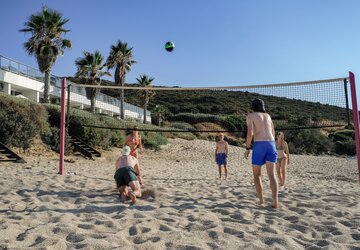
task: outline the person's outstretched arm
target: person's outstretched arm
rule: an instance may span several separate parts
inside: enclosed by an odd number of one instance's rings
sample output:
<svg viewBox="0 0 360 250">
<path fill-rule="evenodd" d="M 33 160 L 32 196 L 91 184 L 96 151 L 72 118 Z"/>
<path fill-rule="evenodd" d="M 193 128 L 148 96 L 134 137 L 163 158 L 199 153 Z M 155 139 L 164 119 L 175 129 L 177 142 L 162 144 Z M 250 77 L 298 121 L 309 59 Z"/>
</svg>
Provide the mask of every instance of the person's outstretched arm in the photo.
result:
<svg viewBox="0 0 360 250">
<path fill-rule="evenodd" d="M 289 150 L 287 142 L 285 142 L 285 150 L 287 157 L 287 163 L 290 164 L 290 157 Z"/>
<path fill-rule="evenodd" d="M 218 147 L 218 143 L 216 143 L 215 152 L 215 162 L 216 160 L 217 153 Z"/>
<path fill-rule="evenodd" d="M 228 143 L 226 141 L 225 148 L 226 158 L 228 155 Z"/>
<path fill-rule="evenodd" d="M 143 148 L 142 139 L 142 138 L 140 134 L 139 136 L 139 149 L 141 150 L 145 149 Z"/>
<path fill-rule="evenodd" d="M 244 157 L 247 159 L 249 155 L 250 151 L 251 141 L 252 143 L 253 131 L 253 124 L 250 118 L 247 115 L 247 129 L 246 146 L 246 150 L 244 154 Z"/>
<path fill-rule="evenodd" d="M 137 174 L 137 175 L 140 185 L 143 185 L 142 175 L 140 166 L 137 162 L 134 167 L 134 169 Z"/>
</svg>

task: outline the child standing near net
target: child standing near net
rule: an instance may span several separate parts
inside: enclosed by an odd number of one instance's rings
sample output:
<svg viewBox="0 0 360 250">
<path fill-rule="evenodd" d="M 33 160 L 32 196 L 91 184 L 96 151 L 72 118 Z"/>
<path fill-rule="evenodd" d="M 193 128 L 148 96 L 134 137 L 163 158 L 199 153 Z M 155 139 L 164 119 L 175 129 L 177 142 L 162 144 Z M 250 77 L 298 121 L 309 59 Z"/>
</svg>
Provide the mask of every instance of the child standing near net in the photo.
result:
<svg viewBox="0 0 360 250">
<path fill-rule="evenodd" d="M 218 166 L 219 172 L 219 177 L 221 180 L 222 174 L 221 166 L 223 165 L 224 166 L 224 170 L 225 178 L 223 179 L 227 179 L 228 170 L 227 167 L 227 162 L 228 148 L 228 144 L 224 139 L 224 134 L 222 133 L 220 133 L 218 137 L 219 139 L 217 143 L 216 142 L 215 156 L 215 160 Z"/>
</svg>

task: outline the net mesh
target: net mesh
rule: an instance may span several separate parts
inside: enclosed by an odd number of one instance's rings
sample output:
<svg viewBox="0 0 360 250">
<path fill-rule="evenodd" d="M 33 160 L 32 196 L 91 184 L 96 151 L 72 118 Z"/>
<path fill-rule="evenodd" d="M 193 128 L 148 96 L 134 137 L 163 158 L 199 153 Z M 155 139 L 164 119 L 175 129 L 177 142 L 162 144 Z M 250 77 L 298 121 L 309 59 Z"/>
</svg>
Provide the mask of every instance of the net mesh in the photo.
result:
<svg viewBox="0 0 360 250">
<path fill-rule="evenodd" d="M 82 126 L 126 130 L 137 126 L 139 130 L 156 131 L 222 132 L 242 132 L 246 130 L 246 116 L 249 111 L 251 101 L 256 98 L 264 100 L 267 113 L 271 114 L 276 130 L 346 126 L 351 118 L 347 105 L 347 94 L 348 78 L 338 78 L 334 79 L 306 82 L 244 86 L 212 87 L 204 88 L 154 87 L 141 88 L 134 85 L 128 85 L 123 87 L 79 85 L 72 82 L 68 82 L 70 93 L 68 102 L 73 112 L 79 112 L 83 118 L 80 122 Z M 124 90 L 124 111 L 125 117 L 121 118 L 120 113 L 121 102 L 119 98 Z"/>
</svg>

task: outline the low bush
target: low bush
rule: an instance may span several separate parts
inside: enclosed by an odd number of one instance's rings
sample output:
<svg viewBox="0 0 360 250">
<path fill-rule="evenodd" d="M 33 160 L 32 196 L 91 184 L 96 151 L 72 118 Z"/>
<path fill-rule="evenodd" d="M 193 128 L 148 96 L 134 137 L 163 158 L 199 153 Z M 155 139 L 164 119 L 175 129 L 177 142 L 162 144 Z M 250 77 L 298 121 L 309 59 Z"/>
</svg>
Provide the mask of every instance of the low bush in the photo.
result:
<svg viewBox="0 0 360 250">
<path fill-rule="evenodd" d="M 185 113 L 180 113 L 169 117 L 168 120 L 171 121 L 178 121 L 187 123 L 192 124 L 207 122 L 220 124 L 219 123 L 221 122 L 221 117 L 216 115 L 203 114 Z"/>
<path fill-rule="evenodd" d="M 161 145 L 165 145 L 168 143 L 167 138 L 162 134 L 164 133 L 154 132 L 145 132 L 143 133 L 142 134 L 142 142 L 145 147 L 157 150 L 159 150 Z"/>
<path fill-rule="evenodd" d="M 167 126 L 180 130 L 184 130 L 187 131 L 185 130 L 192 131 L 196 129 L 191 125 L 191 124 L 184 122 L 170 122 L 172 123 L 168 123 Z"/>
<path fill-rule="evenodd" d="M 55 127 L 51 127 L 50 130 L 45 133 L 44 132 L 41 136 L 42 141 L 46 144 L 49 145 L 52 150 L 58 152 L 59 154 L 59 148 L 60 139 L 59 141 L 60 136 L 60 132 L 59 128 Z M 65 149 L 64 154 L 66 155 L 70 155 L 73 151 L 73 147 L 70 140 L 72 138 L 68 136 L 66 136 L 65 141 Z"/>
<path fill-rule="evenodd" d="M 288 141 L 289 149 L 290 153 L 299 154 L 314 154 L 312 155 L 328 154 L 334 152 L 334 145 L 333 141 L 316 129 L 309 129 L 305 130 L 298 130 L 286 131 L 285 134 L 286 140 Z"/>
<path fill-rule="evenodd" d="M 33 140 L 36 136 L 50 131 L 47 121 L 47 111 L 42 105 L 32 101 L 18 98 L 7 95 L 3 93 L 0 93 L 0 140 L 7 145 L 26 149 L 30 147 Z"/>
<path fill-rule="evenodd" d="M 120 127 L 119 125 L 122 121 L 112 117 L 90 113 L 86 111 L 75 109 L 71 109 L 69 117 L 69 125 L 68 127 L 70 136 L 77 137 L 84 141 L 86 143 L 92 146 L 99 147 L 106 149 L 113 146 L 122 146 L 124 143 L 125 133 L 122 131 L 114 129 L 106 129 L 87 127 L 82 126 L 85 125 L 97 125 L 101 127 L 116 127 L 115 124 Z M 49 122 L 53 127 L 58 127 L 60 123 L 60 107 L 55 105 L 47 105 L 47 109 L 49 113 Z"/>
<path fill-rule="evenodd" d="M 245 131 L 246 129 L 246 122 L 244 118 L 243 117 L 235 116 L 225 116 L 221 118 L 221 124 L 226 130 L 233 131 Z"/>
</svg>

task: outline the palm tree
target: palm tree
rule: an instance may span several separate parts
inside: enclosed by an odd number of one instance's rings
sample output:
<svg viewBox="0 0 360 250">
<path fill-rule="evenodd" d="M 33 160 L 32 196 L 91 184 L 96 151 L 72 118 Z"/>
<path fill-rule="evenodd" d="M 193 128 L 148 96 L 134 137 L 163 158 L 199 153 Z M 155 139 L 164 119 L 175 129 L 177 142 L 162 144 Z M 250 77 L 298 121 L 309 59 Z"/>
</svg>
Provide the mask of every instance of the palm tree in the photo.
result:
<svg viewBox="0 0 360 250">
<path fill-rule="evenodd" d="M 114 79 L 117 86 L 124 86 L 125 82 L 126 73 L 131 70 L 131 66 L 137 62 L 133 60 L 132 48 L 133 47 L 129 48 L 127 43 L 124 43 L 118 40 L 117 44 L 111 46 L 111 50 L 107 60 L 106 64 L 109 69 L 115 68 Z M 124 110 L 124 89 L 120 89 L 120 115 L 121 119 L 125 119 Z"/>
<path fill-rule="evenodd" d="M 64 54 L 64 49 L 71 48 L 71 40 L 63 39 L 62 35 L 71 30 L 65 30 L 64 25 L 70 20 L 63 18 L 61 13 L 54 10 L 43 7 L 41 11 L 31 15 L 25 23 L 23 28 L 18 31 L 32 34 L 28 41 L 24 43 L 24 47 L 28 54 L 36 57 L 40 72 L 45 73 L 44 86 L 44 91 L 43 100 L 46 104 L 50 102 L 49 91 L 50 86 L 51 70 L 58 56 Z"/>
<path fill-rule="evenodd" d="M 138 96 L 139 98 L 142 102 L 143 106 L 143 110 L 144 114 L 143 121 L 144 125 L 146 122 L 146 113 L 147 107 L 151 97 L 152 97 L 156 94 L 155 93 L 153 90 L 149 89 L 143 89 L 138 92 Z M 140 78 L 136 78 L 137 81 L 140 87 L 148 87 L 146 88 L 152 87 L 151 85 L 154 78 L 148 77 L 148 76 L 144 74 L 145 75 L 140 75 Z"/>
<path fill-rule="evenodd" d="M 162 105 L 156 105 L 154 109 L 153 110 L 155 117 L 157 118 L 158 126 L 162 126 L 161 125 L 166 113 L 167 113 L 168 109 L 167 110 L 166 106 Z"/>
<path fill-rule="evenodd" d="M 76 59 L 75 63 L 77 67 L 77 71 L 75 74 L 75 78 L 79 79 L 81 84 L 96 85 L 101 85 L 101 76 L 107 75 L 111 76 L 109 72 L 104 72 L 103 69 L 106 65 L 103 64 L 103 57 L 100 52 L 96 50 L 94 54 L 87 51 L 83 51 L 83 57 Z M 86 87 L 86 97 L 90 100 L 91 106 L 91 112 L 95 114 L 96 97 L 99 92 L 99 88 L 92 88 Z"/>
</svg>

